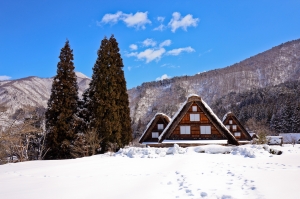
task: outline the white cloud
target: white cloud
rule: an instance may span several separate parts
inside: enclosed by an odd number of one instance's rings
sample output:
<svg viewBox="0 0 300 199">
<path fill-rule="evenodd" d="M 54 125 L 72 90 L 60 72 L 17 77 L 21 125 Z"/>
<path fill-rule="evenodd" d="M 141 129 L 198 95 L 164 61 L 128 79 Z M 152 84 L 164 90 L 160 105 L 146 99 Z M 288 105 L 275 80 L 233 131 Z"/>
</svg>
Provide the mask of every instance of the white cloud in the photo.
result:
<svg viewBox="0 0 300 199">
<path fill-rule="evenodd" d="M 139 47 L 135 44 L 132 44 L 129 46 L 131 50 L 137 50 L 138 48 Z"/>
<path fill-rule="evenodd" d="M 120 20 L 123 15 L 124 14 L 120 11 L 119 11 L 115 14 L 105 14 L 102 19 L 101 22 L 104 23 L 116 23 Z"/>
<path fill-rule="evenodd" d="M 209 53 L 214 49 L 210 49 L 204 52 L 199 54 L 199 56 L 201 56 L 207 53 Z"/>
<path fill-rule="evenodd" d="M 160 77 L 156 78 L 156 81 L 158 81 L 171 78 L 171 77 L 166 74 L 165 74 Z"/>
<path fill-rule="evenodd" d="M 135 57 L 139 54 L 136 52 L 132 52 L 128 54 L 125 55 L 128 57 Z"/>
<path fill-rule="evenodd" d="M 166 40 L 164 41 L 158 45 L 161 47 L 168 46 L 172 45 L 171 44 L 171 40 Z"/>
<path fill-rule="evenodd" d="M 146 49 L 145 51 L 141 52 L 136 55 L 137 58 L 142 60 L 145 59 L 146 59 L 146 63 L 148 63 L 154 60 L 159 60 L 161 57 L 166 51 L 164 48 L 159 48 L 161 49 Z"/>
<path fill-rule="evenodd" d="M 168 63 L 166 64 L 161 65 L 161 67 L 174 68 L 180 68 L 179 64 L 178 66 L 171 64 Z"/>
<path fill-rule="evenodd" d="M 173 17 L 169 23 L 167 24 L 171 27 L 171 31 L 174 32 L 179 28 L 181 28 L 186 31 L 187 31 L 187 27 L 192 26 L 196 27 L 198 25 L 199 19 L 197 18 L 193 18 L 193 16 L 189 14 L 182 18 L 180 13 L 178 12 L 174 12 L 172 16 L 174 16 Z"/>
<path fill-rule="evenodd" d="M 164 21 L 165 17 L 163 17 L 159 16 L 158 18 L 157 16 L 157 20 L 162 23 Z"/>
<path fill-rule="evenodd" d="M 152 46 L 152 47 L 156 46 L 156 41 L 155 41 L 151 39 L 147 39 L 142 42 L 143 46 L 147 46 L 145 47 Z"/>
<path fill-rule="evenodd" d="M 0 81 L 7 80 L 11 79 L 11 77 L 7 76 L 3 75 L 5 76 L 0 76 Z"/>
<path fill-rule="evenodd" d="M 126 27 L 133 27 L 137 29 L 141 28 L 144 29 L 146 24 L 151 23 L 151 22 L 148 18 L 148 12 L 138 12 L 134 14 L 131 13 L 129 14 L 124 13 L 120 11 L 119 11 L 115 14 L 105 14 L 102 19 L 100 23 L 98 22 L 97 21 L 97 25 L 99 25 L 102 23 L 106 24 L 107 23 L 112 23 L 112 24 L 116 23 L 121 20 L 128 26 Z"/>
<path fill-rule="evenodd" d="M 188 53 L 196 51 L 192 48 L 190 47 L 186 47 L 184 48 L 180 48 L 171 50 L 166 53 L 169 55 L 171 55 L 176 56 L 183 52 L 190 52 Z"/>
<path fill-rule="evenodd" d="M 162 31 L 166 29 L 166 26 L 162 24 L 157 27 L 152 30 L 158 31 Z"/>
<path fill-rule="evenodd" d="M 137 13 L 133 15 L 134 14 L 124 14 L 124 18 L 122 19 L 126 24 L 129 27 L 135 27 L 137 29 L 141 28 L 144 29 L 146 24 L 151 23 L 151 22 L 148 18 L 148 12 L 137 12 Z"/>
</svg>

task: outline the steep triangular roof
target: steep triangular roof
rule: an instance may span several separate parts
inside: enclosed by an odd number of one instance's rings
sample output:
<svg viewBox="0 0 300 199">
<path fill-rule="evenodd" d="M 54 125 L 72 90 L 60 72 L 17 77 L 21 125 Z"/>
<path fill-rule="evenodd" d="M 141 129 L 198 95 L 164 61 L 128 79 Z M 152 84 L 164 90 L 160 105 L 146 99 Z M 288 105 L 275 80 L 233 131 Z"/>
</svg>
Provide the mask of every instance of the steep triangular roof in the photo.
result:
<svg viewBox="0 0 300 199">
<path fill-rule="evenodd" d="M 152 129 L 155 124 L 156 126 L 156 124 L 159 119 L 159 118 L 163 118 L 169 123 L 171 119 L 170 117 L 163 113 L 156 113 L 155 115 L 147 125 L 145 130 L 139 140 L 139 143 L 142 143 L 151 131 L 151 129 Z"/>
<path fill-rule="evenodd" d="M 232 112 L 229 112 L 225 114 L 223 118 L 223 122 L 224 126 L 226 121 L 227 122 L 228 119 L 231 118 L 235 121 L 236 124 L 240 127 L 241 131 L 244 135 L 246 138 L 246 139 L 250 141 L 252 139 L 250 134 L 248 132 L 240 122 L 237 118 Z"/>
<path fill-rule="evenodd" d="M 216 116 L 212 110 L 206 103 L 206 102 L 201 99 L 201 97 L 195 94 L 192 94 L 187 97 L 187 99 L 182 105 L 178 111 L 173 117 L 171 121 L 168 125 L 164 130 L 162 134 L 160 135 L 158 139 L 160 143 L 171 134 L 184 116 L 192 105 L 194 101 L 202 110 L 206 115 L 209 120 L 216 128 L 220 133 L 228 139 L 229 144 L 239 145 L 238 141 L 236 139 L 232 134 L 225 126 L 220 119 Z"/>
</svg>

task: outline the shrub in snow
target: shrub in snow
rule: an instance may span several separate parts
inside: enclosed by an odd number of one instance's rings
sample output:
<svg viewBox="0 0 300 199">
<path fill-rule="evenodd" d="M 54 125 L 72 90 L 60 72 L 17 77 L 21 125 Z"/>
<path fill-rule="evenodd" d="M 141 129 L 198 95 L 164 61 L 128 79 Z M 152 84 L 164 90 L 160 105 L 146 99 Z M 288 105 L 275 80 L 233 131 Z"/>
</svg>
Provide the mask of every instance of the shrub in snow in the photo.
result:
<svg viewBox="0 0 300 199">
<path fill-rule="evenodd" d="M 184 154 L 186 151 L 187 150 L 181 147 L 180 148 L 178 144 L 174 144 L 174 147 L 172 147 L 168 148 L 168 149 L 166 153 L 167 155 L 174 154 L 172 155 L 177 154 Z"/>
<path fill-rule="evenodd" d="M 232 149 L 232 147 L 216 145 L 205 145 L 207 146 L 203 146 L 197 147 L 193 150 L 198 153 L 202 153 L 219 154 L 226 154 L 231 153 Z"/>
<path fill-rule="evenodd" d="M 127 156 L 131 158 L 134 158 L 134 156 L 136 153 L 135 148 L 130 148 L 128 152 L 127 151 Z"/>
</svg>

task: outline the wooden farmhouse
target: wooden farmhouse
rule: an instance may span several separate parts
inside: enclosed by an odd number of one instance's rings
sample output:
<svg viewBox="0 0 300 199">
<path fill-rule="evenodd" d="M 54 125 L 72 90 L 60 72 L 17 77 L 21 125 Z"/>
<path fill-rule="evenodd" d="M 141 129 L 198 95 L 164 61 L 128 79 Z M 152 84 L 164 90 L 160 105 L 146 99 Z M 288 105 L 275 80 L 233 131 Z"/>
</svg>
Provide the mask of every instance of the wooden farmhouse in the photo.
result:
<svg viewBox="0 0 300 199">
<path fill-rule="evenodd" d="M 248 132 L 236 117 L 232 112 L 228 112 L 228 113 L 224 115 L 223 119 L 223 123 L 229 131 L 233 134 L 240 144 L 245 144 L 249 143 L 252 139 L 251 135 Z"/>
<path fill-rule="evenodd" d="M 158 138 L 158 142 L 163 145 L 169 145 L 178 144 L 181 146 L 187 146 L 207 144 L 218 144 L 225 145 L 230 144 L 235 145 L 239 145 L 238 141 L 232 134 L 223 124 L 221 120 L 216 116 L 208 105 L 197 95 L 190 95 L 185 102 L 174 116 L 171 121 Z"/>
<path fill-rule="evenodd" d="M 157 146 L 158 142 L 158 138 L 169 123 L 171 119 L 166 115 L 162 113 L 157 113 L 148 124 L 144 132 L 140 138 L 139 141 L 139 143 L 144 144 L 151 146 Z"/>
</svg>

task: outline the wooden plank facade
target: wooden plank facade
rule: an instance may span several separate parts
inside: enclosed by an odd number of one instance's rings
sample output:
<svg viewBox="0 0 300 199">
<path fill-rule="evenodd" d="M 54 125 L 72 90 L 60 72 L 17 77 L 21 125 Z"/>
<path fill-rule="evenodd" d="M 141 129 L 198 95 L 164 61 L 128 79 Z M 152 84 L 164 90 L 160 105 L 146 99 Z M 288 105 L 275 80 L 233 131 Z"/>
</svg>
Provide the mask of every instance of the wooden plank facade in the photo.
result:
<svg viewBox="0 0 300 199">
<path fill-rule="evenodd" d="M 195 140 L 202 139 L 226 139 L 226 137 L 219 133 L 219 132 L 216 127 L 212 124 L 206 115 L 197 104 L 197 103 L 193 102 L 179 123 L 175 128 L 173 132 L 169 137 L 169 139 L 181 139 L 188 140 L 193 139 L 191 140 L 197 139 Z M 182 134 L 181 130 L 181 126 L 186 127 L 184 126 L 189 126 L 190 128 L 190 134 Z M 201 125 L 202 127 L 206 127 L 210 128 L 210 134 L 205 134 L 201 132 Z"/>
<path fill-rule="evenodd" d="M 226 127 L 235 137 L 239 142 L 241 144 L 245 144 L 252 140 L 252 139 L 249 133 L 248 132 L 236 117 L 232 112 L 228 112 L 228 113 L 224 115 L 223 119 L 223 123 Z"/>
<path fill-rule="evenodd" d="M 154 145 L 158 144 L 158 138 L 169 123 L 170 122 L 170 118 L 166 115 L 162 113 L 157 113 L 148 124 L 146 129 L 142 135 L 138 143 L 150 145 Z"/>
<path fill-rule="evenodd" d="M 209 140 L 216 144 L 221 143 L 238 145 L 238 142 L 228 129 L 224 126 L 220 119 L 216 116 L 207 104 L 197 95 L 191 95 L 175 115 L 160 137 L 159 138 L 159 143 L 176 143 L 176 139 L 179 145 L 187 145 L 190 143 L 196 144 L 207 143 Z"/>
</svg>

